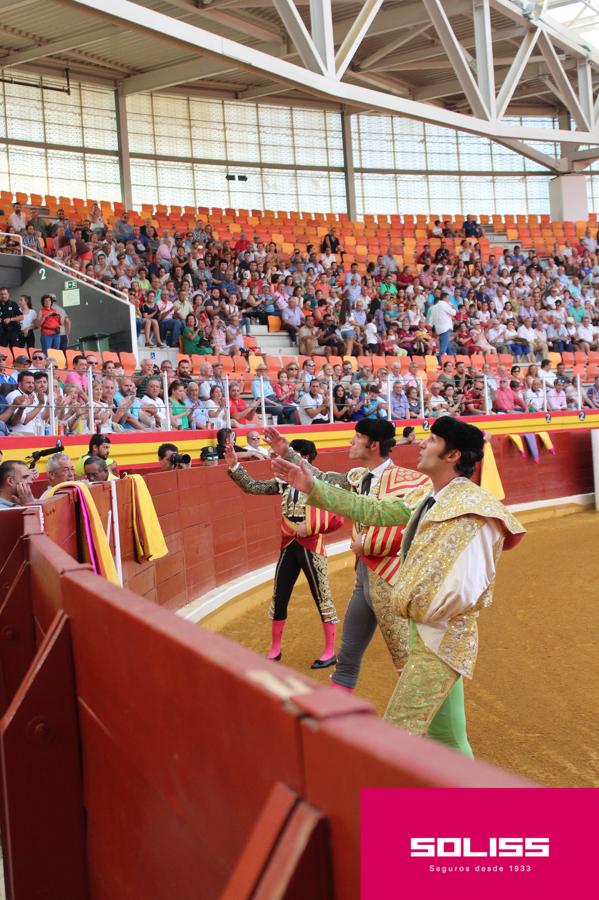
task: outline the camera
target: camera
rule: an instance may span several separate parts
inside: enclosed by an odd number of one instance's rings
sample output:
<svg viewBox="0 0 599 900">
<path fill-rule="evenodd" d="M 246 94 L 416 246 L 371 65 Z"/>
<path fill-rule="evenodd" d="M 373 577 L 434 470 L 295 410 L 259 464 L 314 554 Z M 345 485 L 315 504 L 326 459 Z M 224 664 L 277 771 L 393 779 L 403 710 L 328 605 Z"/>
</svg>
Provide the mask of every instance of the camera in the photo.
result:
<svg viewBox="0 0 599 900">
<path fill-rule="evenodd" d="M 169 460 L 173 468 L 185 468 L 191 465 L 191 457 L 189 454 L 176 452 L 171 454 Z"/>
</svg>

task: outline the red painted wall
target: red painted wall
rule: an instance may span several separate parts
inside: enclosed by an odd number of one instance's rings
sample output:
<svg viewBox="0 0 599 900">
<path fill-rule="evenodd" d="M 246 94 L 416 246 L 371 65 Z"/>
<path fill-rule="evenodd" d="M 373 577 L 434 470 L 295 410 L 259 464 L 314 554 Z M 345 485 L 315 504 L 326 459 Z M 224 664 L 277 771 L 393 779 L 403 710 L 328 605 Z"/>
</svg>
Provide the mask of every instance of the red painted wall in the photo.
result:
<svg viewBox="0 0 599 900">
<path fill-rule="evenodd" d="M 190 470 L 175 472 L 144 472 L 170 551 L 168 556 L 154 563 L 137 564 L 134 557 L 129 489 L 127 480 L 117 483 L 124 582 L 126 587 L 163 606 L 175 609 L 234 578 L 276 561 L 279 549 L 280 501 L 279 497 L 246 495 L 228 478 L 225 464 L 214 467 L 195 466 Z M 539 445 L 539 463 L 535 464 L 529 454 L 523 460 L 509 437 L 493 438 L 493 447 L 506 494 L 506 502 L 511 504 L 531 502 L 591 492 L 593 487 L 590 435 L 587 430 L 557 432 L 552 437 L 556 453 L 552 455 Z M 78 557 L 75 511 L 71 497 L 59 497 L 45 504 L 46 529 L 49 536 L 72 555 Z M 324 450 L 319 453 L 318 463 L 323 470 L 344 471 L 351 466 L 347 450 Z M 418 459 L 418 446 L 399 446 L 392 456 L 398 464 L 415 469 Z M 93 488 L 104 525 L 107 521 L 110 504 L 108 486 L 100 485 Z M 271 477 L 270 463 L 248 463 L 250 474 L 259 479 Z M 347 522 L 343 529 L 327 538 L 330 543 L 349 535 L 350 527 Z"/>
</svg>

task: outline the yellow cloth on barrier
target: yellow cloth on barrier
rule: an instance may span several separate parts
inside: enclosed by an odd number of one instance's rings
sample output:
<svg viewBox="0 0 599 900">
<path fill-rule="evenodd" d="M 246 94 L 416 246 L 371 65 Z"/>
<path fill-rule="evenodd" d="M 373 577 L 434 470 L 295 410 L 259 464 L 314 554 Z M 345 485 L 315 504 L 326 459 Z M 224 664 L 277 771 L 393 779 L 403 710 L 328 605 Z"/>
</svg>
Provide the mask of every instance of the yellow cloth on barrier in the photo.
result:
<svg viewBox="0 0 599 900">
<path fill-rule="evenodd" d="M 57 491 L 61 491 L 65 488 L 72 488 L 77 492 L 81 506 L 82 525 L 84 534 L 84 544 L 87 548 L 90 562 L 96 573 L 101 575 L 114 584 L 120 585 L 119 579 L 109 543 L 89 487 L 83 482 L 67 481 L 50 488 L 46 493 L 46 499 L 55 495 Z"/>
<path fill-rule="evenodd" d="M 548 432 L 537 432 L 537 435 L 541 441 L 543 445 L 550 453 L 555 454 L 554 446 L 550 436 Z"/>
<path fill-rule="evenodd" d="M 481 469 L 481 475 L 480 486 L 490 494 L 499 500 L 505 499 L 505 494 L 495 458 L 493 449 L 490 441 L 486 441 L 484 447 L 484 454 Z"/>
<path fill-rule="evenodd" d="M 525 458 L 525 453 L 524 448 L 523 441 L 521 436 L 517 434 L 510 434 L 509 439 L 513 442 L 521 456 Z"/>
<path fill-rule="evenodd" d="M 168 554 L 168 550 L 149 490 L 142 476 L 137 474 L 128 475 L 131 485 L 132 520 L 135 543 L 136 555 L 138 562 L 155 560 Z"/>
</svg>

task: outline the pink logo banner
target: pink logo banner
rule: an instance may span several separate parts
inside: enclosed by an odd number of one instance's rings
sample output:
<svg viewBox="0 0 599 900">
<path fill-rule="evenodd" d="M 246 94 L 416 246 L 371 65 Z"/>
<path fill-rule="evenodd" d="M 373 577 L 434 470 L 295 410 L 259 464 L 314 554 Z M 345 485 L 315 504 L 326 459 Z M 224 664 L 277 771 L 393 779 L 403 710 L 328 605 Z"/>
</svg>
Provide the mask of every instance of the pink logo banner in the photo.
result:
<svg viewBox="0 0 599 900">
<path fill-rule="evenodd" d="M 512 900 L 541 896 L 545 898 L 587 896 L 596 891 L 596 865 L 599 810 L 599 791 L 592 789 L 430 789 L 426 788 L 374 789 L 361 790 L 361 828 L 362 900 L 405 900 L 406 896 L 467 900 L 493 899 Z"/>
</svg>

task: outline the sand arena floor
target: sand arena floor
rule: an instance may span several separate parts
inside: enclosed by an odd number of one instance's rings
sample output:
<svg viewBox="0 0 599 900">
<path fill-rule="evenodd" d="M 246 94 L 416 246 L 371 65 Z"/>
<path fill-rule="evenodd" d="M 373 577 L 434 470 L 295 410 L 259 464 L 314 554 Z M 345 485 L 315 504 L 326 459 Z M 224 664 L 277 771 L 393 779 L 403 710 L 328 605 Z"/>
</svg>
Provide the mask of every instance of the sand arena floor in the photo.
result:
<svg viewBox="0 0 599 900">
<path fill-rule="evenodd" d="M 494 605 L 480 615 L 480 648 L 474 681 L 466 684 L 466 704 L 470 740 L 476 756 L 548 786 L 599 786 L 599 516 L 591 511 L 529 523 L 527 536 L 516 549 L 504 554 L 499 567 Z M 269 647 L 270 621 L 266 616 L 271 587 L 267 584 L 234 602 L 208 622 L 209 627 L 263 654 Z M 283 646 L 285 664 L 305 672 L 322 647 L 321 626 L 305 580 L 301 575 L 291 602 Z M 396 679 L 385 644 L 377 631 L 365 657 L 357 693 L 369 699 L 381 715 Z M 353 558 L 349 554 L 330 560 L 331 584 L 339 615 L 343 618 L 353 583 Z M 310 674 L 326 684 L 331 669 Z"/>
</svg>

